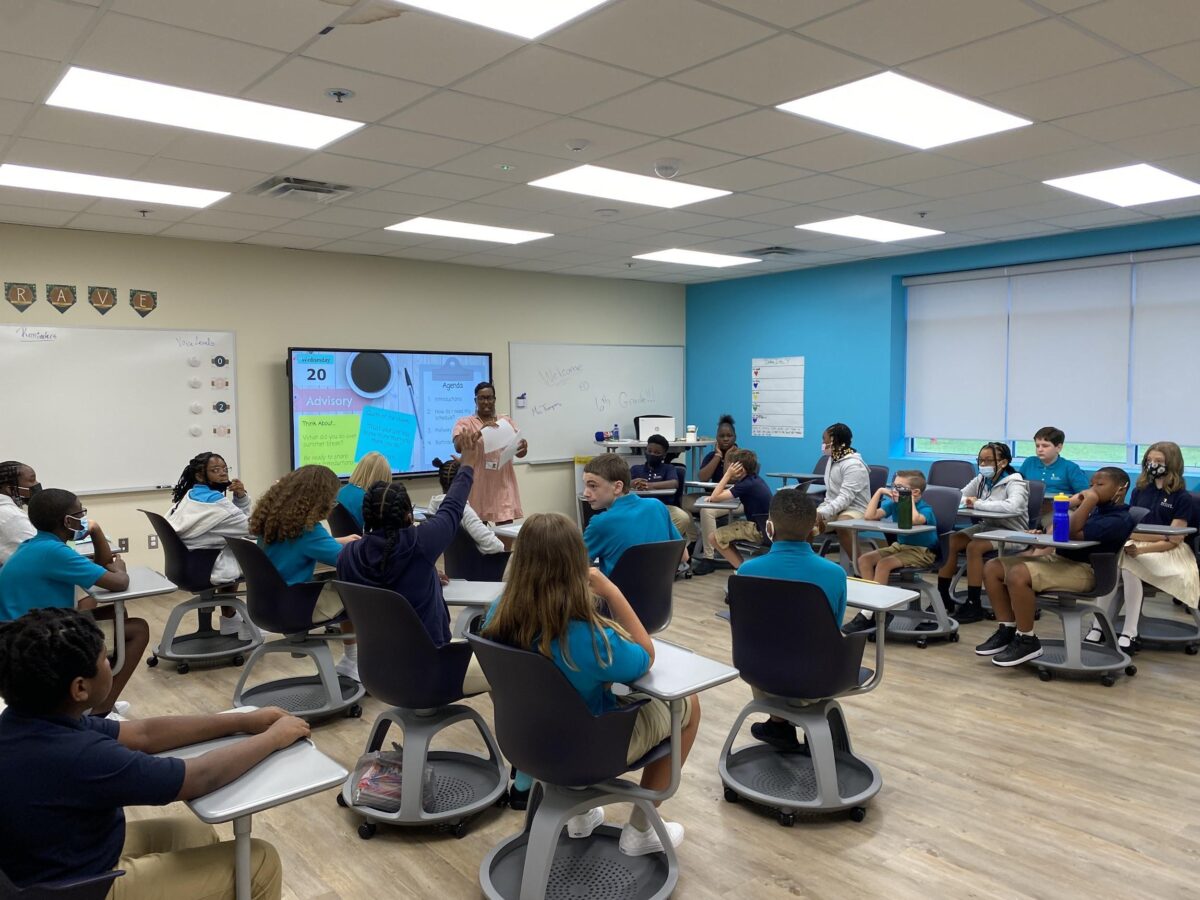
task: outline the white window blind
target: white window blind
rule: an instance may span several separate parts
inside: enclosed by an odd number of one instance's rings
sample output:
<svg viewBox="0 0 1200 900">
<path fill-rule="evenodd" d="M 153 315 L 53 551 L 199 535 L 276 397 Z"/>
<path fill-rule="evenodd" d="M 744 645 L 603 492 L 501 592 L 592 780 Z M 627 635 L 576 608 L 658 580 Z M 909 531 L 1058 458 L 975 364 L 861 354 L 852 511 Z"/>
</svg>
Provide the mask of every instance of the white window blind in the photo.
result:
<svg viewBox="0 0 1200 900">
<path fill-rule="evenodd" d="M 1138 264 L 1135 268 L 1136 291 L 1134 305 L 1131 423 L 1132 441 L 1141 445 L 1168 439 L 1185 446 L 1200 446 L 1200 415 L 1196 415 L 1189 399 L 1191 389 L 1200 383 L 1200 351 L 1195 343 L 1200 333 L 1200 259 L 1192 258 Z"/>
</svg>

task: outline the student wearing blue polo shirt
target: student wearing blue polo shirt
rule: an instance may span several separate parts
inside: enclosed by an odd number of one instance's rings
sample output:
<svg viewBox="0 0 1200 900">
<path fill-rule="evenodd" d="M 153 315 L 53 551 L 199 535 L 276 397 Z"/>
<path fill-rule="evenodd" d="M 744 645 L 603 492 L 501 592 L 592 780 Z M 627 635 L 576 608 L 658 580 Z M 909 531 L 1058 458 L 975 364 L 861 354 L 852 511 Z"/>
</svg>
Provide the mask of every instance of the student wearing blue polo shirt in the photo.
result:
<svg viewBox="0 0 1200 900">
<path fill-rule="evenodd" d="M 277 708 L 219 715 L 166 717 L 120 722 L 83 714 L 111 692 L 112 675 L 102 633 L 91 620 L 72 610 L 38 609 L 0 627 L 0 693 L 8 707 L 0 716 L 0 781 L 4 786 L 4 802 L 0 806 L 0 869 L 18 886 L 99 875 L 118 867 L 125 871 L 108 893 L 109 900 L 144 900 L 168 896 L 182 900 L 232 900 L 235 896 L 235 853 L 232 841 L 221 842 L 215 830 L 189 815 L 125 822 L 125 805 L 162 805 L 201 797 L 232 782 L 274 752 L 308 736 L 309 725 Z M 283 874 L 278 855 L 271 845 L 254 838 L 250 850 L 251 895 L 254 900 L 279 900 Z M 254 736 L 186 760 L 152 754 L 240 733 Z"/>
<path fill-rule="evenodd" d="M 1027 457 L 1018 471 L 1026 481 L 1040 481 L 1045 484 L 1041 526 L 1043 530 L 1048 530 L 1051 524 L 1053 496 L 1060 493 L 1073 496 L 1087 489 L 1089 482 L 1088 477 L 1076 463 L 1061 456 L 1066 434 L 1061 429 L 1051 426 L 1038 429 L 1034 436 L 1035 456 Z M 1038 523 L 1031 522 L 1030 527 L 1036 528 Z"/>
<path fill-rule="evenodd" d="M 683 471 L 668 459 L 670 447 L 666 438 L 659 434 L 649 435 L 644 453 L 645 463 L 631 467 L 632 489 L 636 491 L 651 490 L 670 490 L 674 492 L 672 496 L 655 498 L 664 503 L 673 523 L 680 534 L 689 537 L 692 526 L 692 516 L 680 507 L 684 478 Z"/>
<path fill-rule="evenodd" d="M 0 570 L 0 621 L 12 621 L 34 609 L 50 607 L 71 609 L 76 607 L 76 589 L 97 587 L 112 591 L 123 591 L 129 584 L 125 563 L 111 553 L 108 541 L 98 523 L 89 522 L 86 510 L 74 493 L 59 489 L 46 489 L 31 498 L 28 517 L 37 534 L 23 543 Z M 126 664 L 114 681 L 112 694 L 97 704 L 93 712 L 101 717 L 110 713 L 148 645 L 149 629 L 145 619 L 127 617 L 124 628 Z M 91 611 L 111 647 L 115 634 L 113 607 L 98 608 L 95 600 L 86 596 L 78 601 L 78 609 Z M 79 540 L 91 536 L 95 552 L 94 561 L 88 559 L 66 544 L 66 540 Z"/>
<path fill-rule="evenodd" d="M 725 472 L 709 499 L 717 502 L 734 500 L 738 502 L 746 518 L 716 529 L 705 538 L 708 546 L 717 550 L 735 570 L 742 564 L 742 557 L 732 544 L 738 541 L 761 544 L 763 536 L 756 521 L 764 518 L 768 513 L 772 494 L 769 487 L 758 474 L 759 466 L 755 451 L 740 448 L 728 454 Z M 701 559 L 694 568 L 694 574 L 702 575 L 712 571 L 711 563 Z"/>
<path fill-rule="evenodd" d="M 591 459 L 584 468 L 584 500 L 595 510 L 605 512 L 591 518 L 583 535 L 590 559 L 595 560 L 603 574 L 609 575 L 626 549 L 635 545 L 681 539 L 681 535 L 673 524 L 665 506 L 653 498 L 642 498 L 630 492 L 632 479 L 627 462 L 617 454 L 602 454 Z M 688 555 L 685 547 L 681 560 L 686 562 Z"/>
<path fill-rule="evenodd" d="M 381 453 L 371 451 L 364 455 L 357 463 L 346 484 L 339 489 L 336 499 L 354 518 L 361 530 L 364 526 L 363 502 L 366 490 L 379 481 L 391 482 L 392 472 L 388 459 Z"/>
<path fill-rule="evenodd" d="M 817 509 L 812 499 L 804 492 L 797 490 L 780 490 L 771 499 L 766 529 L 768 536 L 773 542 L 768 553 L 745 561 L 738 570 L 737 575 L 798 581 L 815 585 L 821 589 L 829 603 L 836 623 L 841 623 L 847 605 L 847 575 L 840 565 L 817 555 L 809 542 L 816 524 Z M 782 719 L 771 717 L 767 721 L 753 724 L 750 730 L 754 738 L 783 750 L 800 751 L 805 746 L 800 743 L 794 726 Z M 752 688 L 755 697 L 759 699 L 767 695 Z"/>
</svg>

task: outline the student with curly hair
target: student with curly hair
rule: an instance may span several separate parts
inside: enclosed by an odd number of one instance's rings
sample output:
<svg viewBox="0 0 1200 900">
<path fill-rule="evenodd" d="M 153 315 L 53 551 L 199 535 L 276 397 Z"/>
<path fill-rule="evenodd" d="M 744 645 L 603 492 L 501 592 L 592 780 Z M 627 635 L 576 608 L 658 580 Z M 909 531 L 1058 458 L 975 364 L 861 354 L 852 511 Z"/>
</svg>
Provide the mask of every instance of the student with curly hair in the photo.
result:
<svg viewBox="0 0 1200 900">
<path fill-rule="evenodd" d="M 312 579 L 317 562 L 335 567 L 344 546 L 360 538 L 356 534 L 334 539 L 322 523 L 333 509 L 341 482 L 331 469 L 318 465 L 306 465 L 287 474 L 269 488 L 256 505 L 249 522 L 249 530 L 287 584 L 298 584 Z M 327 587 L 320 595 L 313 612 L 313 623 L 328 621 L 343 615 L 343 604 L 335 589 Z M 344 657 L 336 666 L 338 673 L 358 680 L 356 641 L 348 639 L 344 643 Z M 353 634 L 353 625 L 348 619 L 340 623 L 343 634 Z"/>
<path fill-rule="evenodd" d="M 20 544 L 36 535 L 36 528 L 30 523 L 27 508 L 30 499 L 42 489 L 33 468 L 23 463 L 11 460 L 0 462 L 0 565 L 4 564 L 12 555 Z"/>
<path fill-rule="evenodd" d="M 363 500 L 366 490 L 375 483 L 381 481 L 390 481 L 392 476 L 392 468 L 387 458 L 379 452 L 372 451 L 365 454 L 357 463 L 346 484 L 342 486 L 337 495 L 337 500 L 354 518 L 360 529 L 364 527 Z"/>
</svg>

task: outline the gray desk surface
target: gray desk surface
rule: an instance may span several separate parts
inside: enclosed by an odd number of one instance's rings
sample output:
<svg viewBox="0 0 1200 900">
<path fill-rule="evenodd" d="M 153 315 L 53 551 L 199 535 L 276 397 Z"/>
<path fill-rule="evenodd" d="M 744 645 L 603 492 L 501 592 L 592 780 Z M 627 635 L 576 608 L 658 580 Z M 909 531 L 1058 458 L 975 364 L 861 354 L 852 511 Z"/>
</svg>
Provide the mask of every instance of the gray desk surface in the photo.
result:
<svg viewBox="0 0 1200 900">
<path fill-rule="evenodd" d="M 1031 534 L 1026 532 L 1006 530 L 992 530 L 974 533 L 971 538 L 1034 546 L 1046 546 L 1067 549 L 1084 549 L 1097 546 L 1099 542 L 1082 540 L 1078 541 L 1055 542 L 1052 535 L 1044 534 Z"/>
<path fill-rule="evenodd" d="M 781 472 L 766 473 L 768 477 L 782 478 L 785 482 L 789 479 L 813 481 L 811 480 L 824 480 L 824 473 L 803 473 Z"/>
<path fill-rule="evenodd" d="M 664 496 L 668 497 L 672 496 L 676 493 L 676 489 L 646 489 L 644 490 L 638 490 L 634 491 L 637 495 L 645 497 L 659 497 Z"/>
<path fill-rule="evenodd" d="M 74 542 L 74 547 L 77 552 L 88 558 L 94 558 L 95 552 L 94 542 L 89 538 Z M 110 552 L 114 555 L 123 552 L 117 543 L 108 540 Z"/>
<path fill-rule="evenodd" d="M 979 510 L 968 507 L 961 507 L 958 511 L 959 516 L 966 517 L 978 520 L 996 520 L 1012 518 L 1014 514 L 1006 512 L 998 511 Z"/>
<path fill-rule="evenodd" d="M 719 482 L 712 482 L 689 480 L 685 482 L 685 487 L 702 489 L 711 491 L 718 486 Z"/>
<path fill-rule="evenodd" d="M 493 533 L 500 537 L 516 538 L 521 528 L 522 523 L 519 521 L 503 525 L 497 525 L 492 527 Z"/>
<path fill-rule="evenodd" d="M 885 585 L 852 577 L 847 582 L 847 605 L 859 609 L 870 610 L 878 612 L 893 609 L 920 598 L 919 592 L 895 586 Z"/>
<path fill-rule="evenodd" d="M 831 520 L 827 525 L 834 529 L 846 529 L 867 532 L 873 531 L 888 534 L 915 534 L 936 531 L 936 526 L 927 524 L 919 525 L 913 525 L 905 530 L 892 520 L 885 519 L 877 520 L 857 519 Z"/>
<path fill-rule="evenodd" d="M 1158 536 L 1175 536 L 1196 534 L 1197 529 L 1190 527 L 1179 527 L 1167 525 L 1139 525 L 1134 529 L 1134 534 L 1148 534 Z"/>
<path fill-rule="evenodd" d="M 732 667 L 700 655 L 677 645 L 654 638 L 655 660 L 649 672 L 629 686 L 635 690 L 665 701 L 679 700 L 690 695 L 738 678 L 738 670 Z"/>
<path fill-rule="evenodd" d="M 714 509 L 730 511 L 735 509 L 740 505 L 740 501 L 735 500 L 723 501 L 714 501 L 706 498 L 702 498 L 695 503 L 695 509 Z"/>
<path fill-rule="evenodd" d="M 148 567 L 134 567 L 128 569 L 130 584 L 124 591 L 113 592 L 93 587 L 86 592 L 99 603 L 111 603 L 170 593 L 176 590 L 176 585 L 164 576 Z"/>
<path fill-rule="evenodd" d="M 455 579 L 443 586 L 443 596 L 447 605 L 456 605 L 478 607 L 486 607 L 499 598 L 503 591 L 505 586 L 504 582 L 487 582 Z"/>
</svg>

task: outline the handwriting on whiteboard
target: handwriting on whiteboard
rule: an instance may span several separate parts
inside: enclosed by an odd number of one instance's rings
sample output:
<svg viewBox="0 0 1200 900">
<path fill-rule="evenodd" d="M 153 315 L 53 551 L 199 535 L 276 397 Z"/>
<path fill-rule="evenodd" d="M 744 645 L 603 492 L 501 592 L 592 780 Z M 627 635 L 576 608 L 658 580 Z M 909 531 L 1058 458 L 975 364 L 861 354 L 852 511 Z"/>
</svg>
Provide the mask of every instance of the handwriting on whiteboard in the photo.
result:
<svg viewBox="0 0 1200 900">
<path fill-rule="evenodd" d="M 58 335 L 55 331 L 47 329 L 31 328 L 22 326 L 17 329 L 17 335 L 22 342 L 44 342 L 57 340 Z"/>
<path fill-rule="evenodd" d="M 560 385 L 568 382 L 583 370 L 582 364 L 578 364 L 559 368 L 545 369 L 539 371 L 539 377 L 544 384 L 551 387 Z"/>
<path fill-rule="evenodd" d="M 556 402 L 552 403 L 535 405 L 532 409 L 533 414 L 536 416 L 546 415 L 554 412 L 560 409 L 564 405 L 560 402 Z"/>
</svg>

